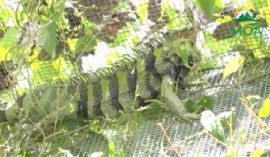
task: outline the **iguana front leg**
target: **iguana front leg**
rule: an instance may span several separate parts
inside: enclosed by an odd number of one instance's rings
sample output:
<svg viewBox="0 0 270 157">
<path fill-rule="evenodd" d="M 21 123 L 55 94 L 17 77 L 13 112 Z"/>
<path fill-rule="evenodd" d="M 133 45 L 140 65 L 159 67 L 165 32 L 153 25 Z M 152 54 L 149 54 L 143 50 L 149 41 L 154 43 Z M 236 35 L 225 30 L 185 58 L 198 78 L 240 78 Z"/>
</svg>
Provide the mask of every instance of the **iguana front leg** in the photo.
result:
<svg viewBox="0 0 270 157">
<path fill-rule="evenodd" d="M 161 98 L 165 105 L 165 108 L 177 116 L 178 116 L 190 122 L 193 119 L 199 119 L 201 115 L 193 113 L 189 113 L 185 110 L 185 106 L 175 93 L 174 90 L 174 80 L 171 76 L 165 75 L 162 80 L 161 89 Z"/>
</svg>

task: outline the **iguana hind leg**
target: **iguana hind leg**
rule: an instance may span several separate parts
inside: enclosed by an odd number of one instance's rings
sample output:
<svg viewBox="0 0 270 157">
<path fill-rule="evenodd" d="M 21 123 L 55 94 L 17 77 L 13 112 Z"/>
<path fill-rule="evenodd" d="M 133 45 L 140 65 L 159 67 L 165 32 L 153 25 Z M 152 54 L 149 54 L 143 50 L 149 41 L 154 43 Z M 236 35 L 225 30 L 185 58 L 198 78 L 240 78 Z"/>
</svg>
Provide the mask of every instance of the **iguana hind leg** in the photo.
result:
<svg viewBox="0 0 270 157">
<path fill-rule="evenodd" d="M 190 122 L 193 119 L 199 119 L 201 115 L 193 113 L 188 113 L 185 109 L 185 107 L 181 100 L 178 97 L 174 91 L 174 79 L 171 77 L 167 75 L 165 75 L 162 80 L 161 89 L 161 98 L 165 105 L 166 106 L 164 107 L 177 116 L 178 116 Z"/>
</svg>

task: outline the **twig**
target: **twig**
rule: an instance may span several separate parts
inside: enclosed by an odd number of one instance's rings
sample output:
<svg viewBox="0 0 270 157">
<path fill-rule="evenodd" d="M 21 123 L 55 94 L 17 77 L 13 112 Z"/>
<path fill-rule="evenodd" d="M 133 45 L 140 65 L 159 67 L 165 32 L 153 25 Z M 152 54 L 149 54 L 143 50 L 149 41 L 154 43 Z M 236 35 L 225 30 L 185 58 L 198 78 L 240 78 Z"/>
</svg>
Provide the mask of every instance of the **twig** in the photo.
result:
<svg viewBox="0 0 270 157">
<path fill-rule="evenodd" d="M 162 102 L 157 99 L 151 99 L 149 100 L 145 100 L 145 103 L 156 103 L 162 105 L 166 104 Z"/>
<path fill-rule="evenodd" d="M 52 138 L 54 138 L 54 140 L 59 138 L 67 136 L 79 131 L 83 130 L 89 127 L 89 125 L 85 125 L 85 126 L 79 128 L 68 132 L 64 134 L 62 133 L 64 132 L 59 131 L 61 132 L 57 132 L 53 134 L 52 134 L 45 138 L 45 141 L 50 140 Z M 59 136 L 56 135 L 60 135 L 61 136 Z M 58 136 L 57 137 L 56 137 L 54 136 Z"/>
<path fill-rule="evenodd" d="M 170 144 L 175 152 L 178 156 L 178 157 L 182 156 L 181 155 L 178 151 L 174 146 L 174 145 L 171 141 L 169 136 L 167 135 L 166 131 L 162 125 L 162 123 L 157 123 L 157 124 L 161 129 L 163 133 L 163 134 L 166 138 L 167 140 Z"/>
<path fill-rule="evenodd" d="M 197 138 L 203 134 L 205 132 L 201 131 L 203 132 L 199 132 L 193 135 L 187 137 L 181 142 L 186 143 L 188 141 L 192 140 L 193 139 Z"/>
</svg>

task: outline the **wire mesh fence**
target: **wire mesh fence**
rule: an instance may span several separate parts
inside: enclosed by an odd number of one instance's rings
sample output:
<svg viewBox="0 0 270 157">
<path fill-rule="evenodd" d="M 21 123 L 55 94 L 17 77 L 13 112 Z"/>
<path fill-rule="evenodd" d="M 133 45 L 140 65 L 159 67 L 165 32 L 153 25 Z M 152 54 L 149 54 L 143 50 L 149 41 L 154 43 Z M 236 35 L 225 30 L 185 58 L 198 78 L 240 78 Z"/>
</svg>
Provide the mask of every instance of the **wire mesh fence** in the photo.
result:
<svg viewBox="0 0 270 157">
<path fill-rule="evenodd" d="M 10 1 L 0 0 L 0 62 L 0 120 L 13 120 L 6 122 L 1 122 L 0 156 L 126 156 L 142 157 L 149 156 L 256 156 L 269 154 L 269 117 L 264 118 L 258 115 L 263 105 L 268 102 L 269 95 L 269 22 L 270 1 L 266 0 L 255 1 L 249 0 L 213 0 L 211 5 L 205 6 L 202 1 L 176 0 L 63 0 L 59 1 L 47 0 L 14 0 Z M 121 117 L 110 119 L 96 117 L 92 120 L 72 119 L 64 120 L 60 123 L 48 124 L 46 119 L 49 113 L 58 118 L 64 117 L 70 113 L 74 114 L 83 113 L 86 108 L 82 104 L 84 97 L 95 106 L 101 90 L 113 98 L 101 101 L 105 104 L 109 104 L 114 101 L 114 97 L 118 99 L 129 97 L 128 91 L 111 96 L 110 87 L 124 86 L 125 91 L 128 85 L 115 85 L 105 81 L 112 79 L 124 79 L 131 76 L 123 72 L 134 64 L 139 67 L 138 60 L 153 52 L 157 59 L 176 52 L 188 70 L 184 81 L 185 89 L 179 90 L 177 94 L 182 101 L 193 100 L 198 101 L 205 96 L 210 96 L 213 102 L 212 112 L 216 115 L 225 111 L 234 111 L 236 116 L 236 124 L 225 131 L 225 141 L 221 142 L 201 125 L 200 120 L 195 120 L 190 124 L 178 118 L 158 105 L 153 105 L 151 109 L 140 109 L 121 113 Z M 36 112 L 38 121 L 29 118 L 23 114 L 28 114 L 22 106 L 36 107 L 27 104 L 45 105 L 44 111 Z M 131 108 L 128 101 L 124 108 Z M 56 107 L 48 107 L 55 104 L 60 105 Z M 87 86 L 90 81 L 92 90 Z M 88 90 L 84 96 L 82 90 Z M 38 122 L 44 114 L 45 118 Z M 58 113 L 64 111 L 64 116 Z M 101 88 L 97 85 L 101 82 Z M 72 106 L 78 104 L 78 108 Z"/>
</svg>

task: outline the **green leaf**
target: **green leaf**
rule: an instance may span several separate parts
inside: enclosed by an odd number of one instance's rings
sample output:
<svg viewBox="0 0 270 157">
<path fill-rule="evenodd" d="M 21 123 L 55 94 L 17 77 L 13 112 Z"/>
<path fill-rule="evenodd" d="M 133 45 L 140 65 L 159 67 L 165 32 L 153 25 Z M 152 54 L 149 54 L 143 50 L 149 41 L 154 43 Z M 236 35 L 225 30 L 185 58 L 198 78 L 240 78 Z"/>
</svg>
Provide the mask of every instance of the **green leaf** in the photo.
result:
<svg viewBox="0 0 270 157">
<path fill-rule="evenodd" d="M 109 157 L 118 157 L 118 155 L 115 144 L 114 145 L 113 141 L 109 141 L 108 146 L 109 144 Z"/>
<path fill-rule="evenodd" d="M 161 17 L 163 17 L 165 12 L 167 12 L 168 17 L 170 18 L 168 19 L 171 19 L 170 15 L 172 15 L 168 13 L 167 11 L 171 9 L 169 8 L 171 8 L 169 4 L 170 0 L 164 0 L 162 1 L 161 10 Z"/>
<path fill-rule="evenodd" d="M 213 136 L 214 137 L 223 142 L 225 142 L 225 134 L 224 129 L 221 123 L 220 118 L 216 117 L 212 111 L 206 110 L 207 111 L 203 111 L 201 115 L 201 120 L 200 120 L 202 125 L 203 125 L 205 129 L 209 131 Z"/>
<path fill-rule="evenodd" d="M 5 33 L 5 34 L 0 43 L 0 46 L 11 46 L 16 40 L 16 36 L 18 32 L 18 29 L 13 27 L 9 28 L 8 29 Z"/>
<path fill-rule="evenodd" d="M 261 108 L 260 108 L 258 113 L 259 117 L 264 118 L 269 117 L 270 111 L 270 99 L 265 99 L 263 103 Z"/>
<path fill-rule="evenodd" d="M 138 0 L 139 5 L 136 7 L 136 12 L 140 18 L 141 20 L 145 20 L 147 17 L 148 10 L 148 6 L 149 0 Z"/>
<path fill-rule="evenodd" d="M 55 58 L 56 54 L 56 47 L 57 43 L 56 36 L 56 25 L 54 21 L 52 21 L 42 26 L 41 27 L 39 31 L 38 38 L 38 43 L 39 43 L 41 47 L 45 49 L 47 54 L 51 56 L 53 58 Z"/>
<path fill-rule="evenodd" d="M 208 18 L 210 18 L 212 15 L 214 11 L 214 8 L 215 0 L 195 0 L 195 3 L 197 7 L 201 9 Z"/>
<path fill-rule="evenodd" d="M 198 105 L 203 106 L 209 109 L 212 108 L 213 104 L 213 100 L 211 96 L 203 96 L 198 103 Z"/>
<path fill-rule="evenodd" d="M 16 41 L 16 37 L 18 32 L 18 29 L 13 27 L 10 28 L 9 27 L 7 31 L 6 31 L 4 36 L 0 42 L 0 52 L 1 50 L 0 57 L 0 61 L 3 61 L 4 60 L 6 55 L 11 47 Z M 6 58 L 9 59 L 11 58 Z"/>
<path fill-rule="evenodd" d="M 200 8 L 200 10 L 204 13 L 207 18 L 211 20 L 212 18 L 213 20 L 214 15 L 218 15 L 223 9 L 224 7 L 224 3 L 220 0 L 195 0 L 195 3 L 198 8 Z"/>
<path fill-rule="evenodd" d="M 236 121 L 235 108 L 232 108 L 231 111 L 229 111 L 223 112 L 217 115 L 218 119 L 219 118 L 222 125 L 224 129 L 234 129 L 235 127 Z"/>
<path fill-rule="evenodd" d="M 4 9 L 0 11 L 0 13 L 1 23 L 4 24 L 2 25 L 7 24 L 8 19 L 10 19 L 10 17 L 6 15 L 10 14 L 11 13 L 7 10 L 9 9 Z M 3 30 L 4 28 L 4 26 L 0 26 L 2 27 Z"/>
<path fill-rule="evenodd" d="M 184 49 L 180 51 L 180 56 L 185 66 L 189 67 L 189 53 L 188 48 L 184 48 Z"/>
<path fill-rule="evenodd" d="M 194 101 L 195 100 L 189 99 L 184 103 L 186 111 L 191 113 L 196 111 L 198 107 L 198 104 Z"/>
<path fill-rule="evenodd" d="M 211 132 L 214 137 L 223 142 L 225 142 L 225 134 L 224 129 L 221 123 L 219 118 L 216 118 L 215 122 L 212 127 L 212 132 Z"/>
</svg>

